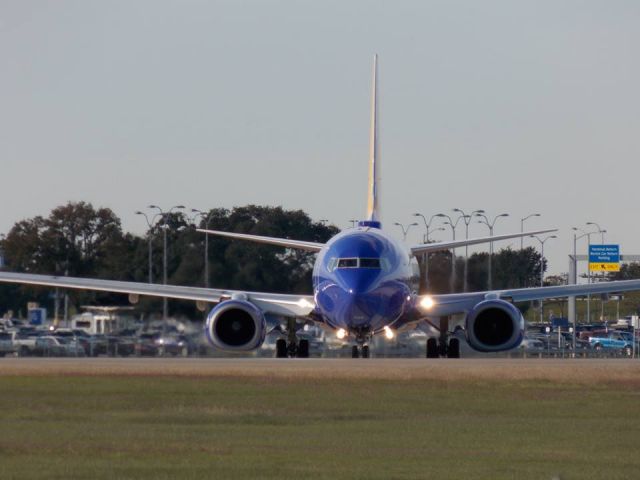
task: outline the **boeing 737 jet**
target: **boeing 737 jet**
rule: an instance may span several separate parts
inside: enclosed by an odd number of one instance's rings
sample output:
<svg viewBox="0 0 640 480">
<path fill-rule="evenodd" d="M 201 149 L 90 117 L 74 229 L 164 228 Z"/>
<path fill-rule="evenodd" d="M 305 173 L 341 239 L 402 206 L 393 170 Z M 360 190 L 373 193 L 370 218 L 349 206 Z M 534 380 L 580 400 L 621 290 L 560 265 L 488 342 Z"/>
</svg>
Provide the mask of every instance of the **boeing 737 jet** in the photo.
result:
<svg viewBox="0 0 640 480">
<path fill-rule="evenodd" d="M 276 356 L 308 357 L 309 343 L 296 337 L 296 327 L 307 322 L 317 322 L 351 343 L 354 357 L 368 357 L 370 339 L 379 333 L 391 338 L 400 330 L 413 328 L 423 321 L 440 328 L 439 338 L 430 338 L 427 343 L 427 357 L 447 356 L 456 358 L 460 355 L 459 338 L 447 336 L 449 316 L 456 314 L 464 315 L 464 328 L 467 342 L 473 349 L 484 352 L 504 351 L 518 346 L 523 338 L 524 318 L 514 303 L 560 297 L 640 290 L 640 280 L 621 281 L 584 285 L 574 285 L 435 295 L 417 293 L 418 270 L 416 256 L 431 252 L 549 232 L 554 230 L 536 231 L 472 239 L 407 246 L 393 238 L 383 230 L 380 216 L 377 96 L 377 56 L 374 55 L 367 216 L 355 227 L 341 232 L 329 240 L 326 244 L 221 231 L 199 230 L 204 233 L 240 240 L 264 243 L 291 249 L 301 249 L 317 253 L 313 274 L 313 295 L 297 295 L 253 292 L 17 273 L 0 272 L 0 281 L 4 282 L 125 293 L 134 301 L 140 295 L 179 299 L 215 304 L 208 315 L 205 325 L 205 336 L 215 348 L 233 351 L 249 351 L 260 347 L 268 331 L 265 315 L 270 314 L 287 320 L 281 331 L 287 335 L 276 343 Z"/>
</svg>

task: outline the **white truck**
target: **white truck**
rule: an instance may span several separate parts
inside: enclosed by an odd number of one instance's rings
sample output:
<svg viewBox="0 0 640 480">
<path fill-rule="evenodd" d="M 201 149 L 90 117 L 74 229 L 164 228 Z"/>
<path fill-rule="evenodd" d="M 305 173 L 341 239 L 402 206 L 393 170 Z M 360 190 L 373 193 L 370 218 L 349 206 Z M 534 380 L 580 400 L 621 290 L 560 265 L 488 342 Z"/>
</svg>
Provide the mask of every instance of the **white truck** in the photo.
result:
<svg viewBox="0 0 640 480">
<path fill-rule="evenodd" d="M 22 336 L 17 331 L 7 331 L 5 332 L 0 332 L 0 357 L 4 357 L 6 355 L 29 356 L 33 354 L 36 344 L 36 337 Z"/>
</svg>

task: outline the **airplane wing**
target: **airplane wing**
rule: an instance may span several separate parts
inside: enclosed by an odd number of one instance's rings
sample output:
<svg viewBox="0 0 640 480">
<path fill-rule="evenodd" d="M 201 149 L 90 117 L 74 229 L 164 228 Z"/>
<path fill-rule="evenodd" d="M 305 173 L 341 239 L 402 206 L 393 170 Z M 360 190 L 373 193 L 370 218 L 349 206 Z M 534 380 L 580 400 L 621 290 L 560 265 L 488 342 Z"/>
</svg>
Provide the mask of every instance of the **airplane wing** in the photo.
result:
<svg viewBox="0 0 640 480">
<path fill-rule="evenodd" d="M 437 251 L 447 250 L 449 249 L 478 244 L 494 242 L 496 241 L 542 234 L 558 231 L 555 229 L 546 229 L 548 230 L 543 230 L 500 235 L 462 240 L 421 244 L 410 247 L 412 253 L 415 255 Z"/>
<path fill-rule="evenodd" d="M 290 248 L 301 249 L 314 252 L 319 252 L 324 246 L 324 244 L 315 242 L 295 240 L 280 238 L 247 234 L 201 229 L 196 229 L 199 232 L 231 238 L 245 240 Z"/>
<path fill-rule="evenodd" d="M 442 316 L 467 312 L 480 302 L 489 299 L 501 299 L 513 302 L 520 302 L 553 298 L 576 296 L 591 294 L 619 293 L 627 291 L 640 290 L 640 280 L 625 280 L 583 285 L 569 285 L 500 290 L 479 292 L 433 295 L 422 295 L 418 297 L 418 309 L 427 316 Z"/>
<path fill-rule="evenodd" d="M 170 298 L 211 303 L 215 303 L 242 295 L 265 313 L 271 313 L 279 315 L 300 317 L 309 315 L 315 306 L 315 301 L 312 295 L 299 295 L 251 292 L 206 288 L 119 281 L 85 278 L 5 272 L 0 272 L 0 282 L 87 290 Z"/>
</svg>

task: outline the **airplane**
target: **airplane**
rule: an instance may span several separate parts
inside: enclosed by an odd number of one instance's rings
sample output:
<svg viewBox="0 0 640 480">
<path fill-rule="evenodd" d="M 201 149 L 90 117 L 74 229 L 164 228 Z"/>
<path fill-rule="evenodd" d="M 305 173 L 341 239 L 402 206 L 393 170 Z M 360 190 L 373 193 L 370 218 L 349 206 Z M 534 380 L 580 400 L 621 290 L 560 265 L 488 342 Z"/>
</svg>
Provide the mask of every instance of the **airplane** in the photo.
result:
<svg viewBox="0 0 640 480">
<path fill-rule="evenodd" d="M 391 339 L 401 330 L 415 327 L 423 321 L 439 329 L 440 338 L 429 338 L 426 347 L 426 357 L 460 357 L 460 340 L 449 334 L 449 317 L 455 314 L 464 314 L 464 331 L 468 345 L 479 352 L 495 352 L 513 349 L 521 343 L 524 333 L 524 318 L 514 303 L 552 298 L 640 290 L 640 280 L 619 281 L 585 285 L 571 285 L 432 295 L 416 293 L 419 278 L 417 256 L 433 252 L 556 231 L 544 230 L 408 246 L 383 231 L 380 213 L 380 160 L 378 140 L 378 62 L 375 54 L 373 63 L 367 216 L 355 227 L 342 231 L 325 243 L 201 229 L 202 233 L 317 253 L 312 276 L 314 295 L 298 295 L 231 290 L 6 272 L 0 272 L 0 282 L 123 293 L 134 303 L 143 295 L 196 301 L 202 307 L 210 303 L 217 304 L 209 311 L 204 328 L 206 338 L 215 348 L 231 351 L 251 351 L 260 347 L 269 329 L 266 316 L 278 316 L 286 319 L 286 326 L 280 330 L 287 335 L 276 342 L 276 357 L 309 357 L 309 341 L 297 338 L 298 325 L 312 321 L 336 333 L 339 338 L 352 343 L 352 357 L 370 357 L 369 343 L 373 336 L 382 334 Z"/>
</svg>

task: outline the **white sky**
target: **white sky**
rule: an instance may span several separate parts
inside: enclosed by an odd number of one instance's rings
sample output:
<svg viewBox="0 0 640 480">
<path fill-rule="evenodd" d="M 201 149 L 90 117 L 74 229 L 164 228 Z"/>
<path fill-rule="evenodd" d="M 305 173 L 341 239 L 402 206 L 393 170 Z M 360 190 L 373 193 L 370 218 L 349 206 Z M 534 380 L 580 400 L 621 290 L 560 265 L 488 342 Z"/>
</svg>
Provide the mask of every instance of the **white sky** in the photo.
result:
<svg viewBox="0 0 640 480">
<path fill-rule="evenodd" d="M 622 253 L 640 253 L 640 224 L 637 220 L 640 137 L 640 3 L 636 1 L 311 1 L 0 1 L 0 232 L 6 232 L 17 220 L 42 214 L 69 200 L 84 200 L 114 209 L 129 231 L 144 232 L 143 220 L 132 213 L 152 203 L 167 207 L 180 203 L 200 209 L 257 203 L 307 210 L 315 219 L 327 218 L 342 228 L 364 215 L 366 201 L 370 74 L 372 53 L 380 53 L 381 148 L 383 161 L 383 222 L 393 232 L 393 221 L 412 222 L 414 210 L 429 215 L 457 207 L 466 210 L 482 208 L 492 215 L 507 211 L 512 217 L 498 221 L 495 234 L 519 230 L 522 216 L 539 211 L 544 217 L 527 221 L 527 228 L 560 227 L 559 238 L 545 244 L 553 273 L 567 271 L 567 255 L 572 247 L 570 228 L 593 220 L 609 231 L 606 241 L 622 244 Z M 470 236 L 486 235 L 486 226 L 473 224 Z M 424 230 L 413 229 L 408 240 L 417 242 Z"/>
</svg>

